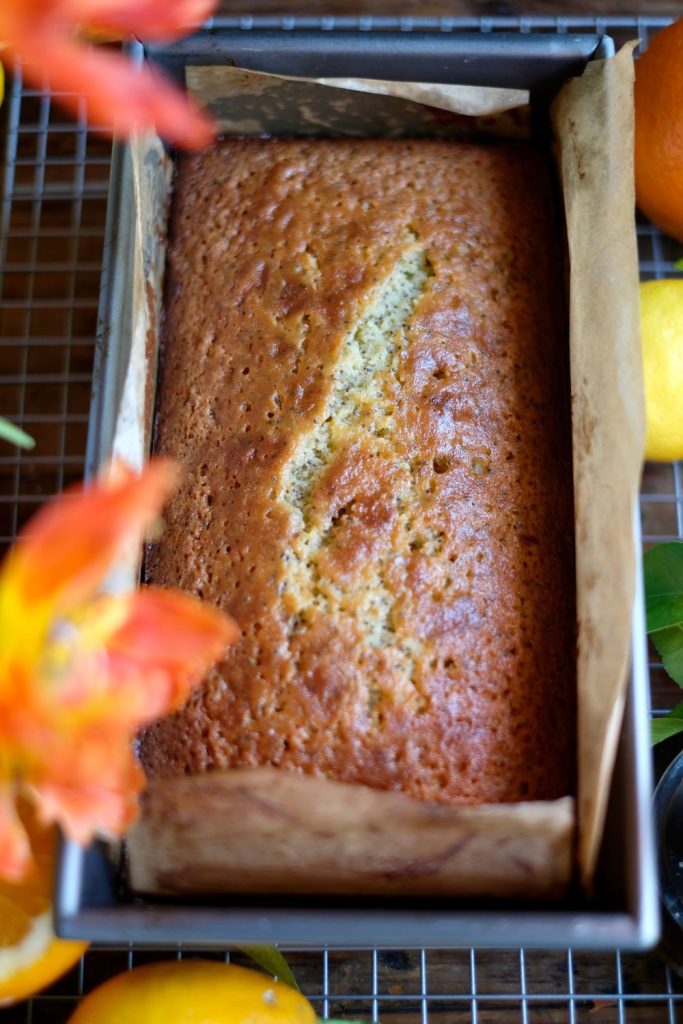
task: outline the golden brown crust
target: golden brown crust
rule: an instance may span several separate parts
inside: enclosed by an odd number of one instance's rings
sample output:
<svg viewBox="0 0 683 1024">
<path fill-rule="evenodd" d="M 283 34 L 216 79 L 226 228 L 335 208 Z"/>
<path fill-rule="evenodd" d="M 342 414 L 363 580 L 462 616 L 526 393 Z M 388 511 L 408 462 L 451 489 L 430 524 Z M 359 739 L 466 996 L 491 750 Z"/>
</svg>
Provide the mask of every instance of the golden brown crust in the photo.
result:
<svg viewBox="0 0 683 1024">
<path fill-rule="evenodd" d="M 166 511 L 167 528 L 148 558 L 149 581 L 178 585 L 228 609 L 242 627 L 242 639 L 180 712 L 146 731 L 140 746 L 143 765 L 153 776 L 269 764 L 457 804 L 552 798 L 573 792 L 575 751 L 575 652 L 570 433 L 560 260 L 547 159 L 527 145 L 471 145 L 437 141 L 229 140 L 183 162 L 176 182 L 156 449 L 183 461 L 185 483 Z"/>
</svg>

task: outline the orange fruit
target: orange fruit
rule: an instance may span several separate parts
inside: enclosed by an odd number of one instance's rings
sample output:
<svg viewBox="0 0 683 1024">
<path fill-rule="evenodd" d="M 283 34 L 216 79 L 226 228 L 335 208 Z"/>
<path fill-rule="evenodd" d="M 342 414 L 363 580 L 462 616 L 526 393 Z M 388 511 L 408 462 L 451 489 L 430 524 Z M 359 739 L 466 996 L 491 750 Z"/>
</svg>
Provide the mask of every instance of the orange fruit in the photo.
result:
<svg viewBox="0 0 683 1024">
<path fill-rule="evenodd" d="M 183 960 L 156 963 L 139 967 L 114 977 L 86 996 L 70 1019 L 69 1024 L 201 1024 L 316 1024 L 317 1017 L 310 1003 L 300 993 L 262 973 L 235 965 L 215 961 Z"/>
<path fill-rule="evenodd" d="M 28 807 L 20 807 L 20 814 L 28 833 L 36 866 L 22 883 L 11 883 L 0 880 L 0 1008 L 27 997 L 50 984 L 74 965 L 86 949 L 87 943 L 60 940 L 55 937 L 52 927 L 51 910 L 52 881 L 56 840 L 55 829 L 41 827 Z"/>
<path fill-rule="evenodd" d="M 635 95 L 635 175 L 637 204 L 644 213 L 665 232 L 683 242 L 683 18 L 657 33 L 636 64 Z"/>
</svg>

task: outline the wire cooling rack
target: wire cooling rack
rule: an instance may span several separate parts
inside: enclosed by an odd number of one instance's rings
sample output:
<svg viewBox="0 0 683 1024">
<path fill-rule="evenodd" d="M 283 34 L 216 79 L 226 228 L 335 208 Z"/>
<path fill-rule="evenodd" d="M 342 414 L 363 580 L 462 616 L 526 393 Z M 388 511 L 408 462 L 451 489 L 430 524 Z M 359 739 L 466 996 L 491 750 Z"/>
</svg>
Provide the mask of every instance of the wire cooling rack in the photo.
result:
<svg viewBox="0 0 683 1024">
<path fill-rule="evenodd" d="M 65 116 L 47 96 L 27 88 L 16 77 L 7 97 L 0 234 L 0 412 L 24 427 L 37 441 L 34 451 L 18 453 L 4 446 L 0 454 L 0 548 L 6 546 L 40 503 L 83 473 L 111 146 Z M 683 982 L 655 955 L 461 949 L 448 951 L 420 950 L 287 952 L 288 958 L 302 987 L 322 1016 L 354 1016 L 403 1024 L 505 1024 L 510 1021 L 522 1024 L 674 1024 L 683 1018 Z M 259 25 L 290 30 L 298 27 L 382 29 L 478 29 L 482 31 L 594 31 L 610 33 L 618 44 L 638 36 L 643 42 L 669 19 L 652 18 L 527 17 L 470 19 L 286 17 L 257 20 Z M 57 1024 L 67 1021 L 79 999 L 111 975 L 145 962 L 190 955 L 190 951 L 92 947 L 77 967 L 46 992 L 21 1005 L 0 1012 L 0 1019 L 8 1024 Z M 644 543 L 683 538 L 683 466 L 646 465 L 641 498 Z M 673 263 L 683 256 L 683 249 L 643 220 L 637 225 L 642 277 L 683 276 Z M 651 650 L 650 672 L 655 713 L 663 713 L 681 698 Z M 214 27 L 253 28 L 255 18 L 214 18 Z M 201 955 L 226 960 L 231 954 L 212 950 Z"/>
</svg>

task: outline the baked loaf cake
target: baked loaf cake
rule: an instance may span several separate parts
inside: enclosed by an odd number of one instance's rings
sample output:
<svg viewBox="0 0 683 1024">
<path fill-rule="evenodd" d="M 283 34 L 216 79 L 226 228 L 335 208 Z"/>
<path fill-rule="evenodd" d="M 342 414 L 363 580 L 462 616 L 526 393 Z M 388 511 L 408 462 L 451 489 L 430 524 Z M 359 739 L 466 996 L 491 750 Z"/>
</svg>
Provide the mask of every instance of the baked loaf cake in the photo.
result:
<svg viewBox="0 0 683 1024">
<path fill-rule="evenodd" d="M 156 448 L 184 464 L 184 482 L 165 513 L 166 529 L 147 557 L 148 581 L 179 586 L 229 611 L 241 627 L 242 639 L 179 712 L 148 729 L 139 742 L 143 766 L 153 776 L 268 765 L 457 804 L 549 799 L 573 792 L 575 776 L 575 623 L 568 369 L 559 231 L 547 158 L 528 144 L 465 144 L 443 141 L 231 139 L 181 162 L 174 193 Z"/>
</svg>

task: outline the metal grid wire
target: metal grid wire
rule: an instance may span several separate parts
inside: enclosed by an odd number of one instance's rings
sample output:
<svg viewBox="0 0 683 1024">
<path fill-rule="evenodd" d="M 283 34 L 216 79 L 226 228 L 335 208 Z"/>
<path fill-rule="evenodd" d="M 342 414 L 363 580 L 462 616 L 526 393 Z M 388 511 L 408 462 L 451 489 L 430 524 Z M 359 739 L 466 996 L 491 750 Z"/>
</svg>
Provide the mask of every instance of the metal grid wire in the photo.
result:
<svg viewBox="0 0 683 1024">
<path fill-rule="evenodd" d="M 82 118 L 74 124 L 46 96 L 23 86 L 15 77 L 7 97 L 0 238 L 0 412 L 26 428 L 38 442 L 29 454 L 4 448 L 0 454 L 0 549 L 6 546 L 40 502 L 82 475 L 83 468 L 110 156 L 110 144 L 88 132 Z M 470 949 L 435 951 L 423 949 L 399 951 L 326 951 L 286 954 L 302 987 L 323 1017 L 348 1015 L 403 1024 L 532 1022 L 611 1024 L 674 1024 L 683 1018 L 683 983 L 656 956 L 512 950 L 484 951 Z M 464 28 L 492 31 L 607 31 L 619 43 L 638 36 L 646 43 L 649 34 L 668 22 L 665 18 L 518 17 L 469 19 L 285 17 L 258 21 L 263 27 L 379 30 L 433 28 L 446 32 Z M 1 1011 L 3 1021 L 58 1024 L 67 1020 L 80 997 L 117 972 L 148 961 L 184 956 L 182 949 L 92 948 L 73 971 L 44 993 L 19 1006 Z M 644 543 L 683 538 L 683 465 L 646 465 L 641 496 Z M 643 220 L 637 225 L 642 277 L 683 276 L 673 263 L 683 255 L 683 249 Z M 650 670 L 654 710 L 661 714 L 681 698 L 651 649 Z M 255 19 L 215 17 L 213 26 L 253 28 Z M 227 960 L 230 954 L 212 950 L 200 955 Z"/>
</svg>

